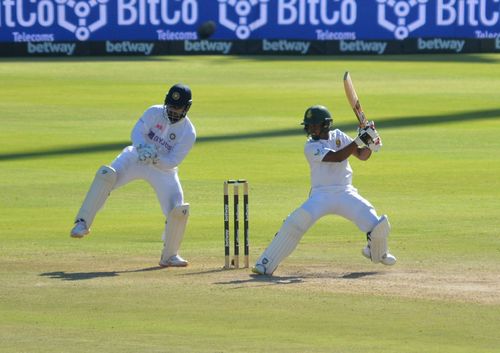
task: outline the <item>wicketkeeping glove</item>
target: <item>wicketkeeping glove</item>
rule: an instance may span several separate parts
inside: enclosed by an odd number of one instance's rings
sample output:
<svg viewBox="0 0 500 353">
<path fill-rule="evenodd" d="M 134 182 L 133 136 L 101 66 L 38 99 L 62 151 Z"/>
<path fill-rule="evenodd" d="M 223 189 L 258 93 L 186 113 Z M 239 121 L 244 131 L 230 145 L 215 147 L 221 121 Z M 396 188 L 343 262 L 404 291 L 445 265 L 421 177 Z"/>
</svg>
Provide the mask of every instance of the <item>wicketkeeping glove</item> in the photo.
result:
<svg viewBox="0 0 500 353">
<path fill-rule="evenodd" d="M 137 148 L 138 158 L 139 162 L 146 164 L 151 163 L 156 164 L 158 161 L 158 157 L 156 147 L 155 145 L 145 144 L 141 144 L 136 147 Z"/>
</svg>

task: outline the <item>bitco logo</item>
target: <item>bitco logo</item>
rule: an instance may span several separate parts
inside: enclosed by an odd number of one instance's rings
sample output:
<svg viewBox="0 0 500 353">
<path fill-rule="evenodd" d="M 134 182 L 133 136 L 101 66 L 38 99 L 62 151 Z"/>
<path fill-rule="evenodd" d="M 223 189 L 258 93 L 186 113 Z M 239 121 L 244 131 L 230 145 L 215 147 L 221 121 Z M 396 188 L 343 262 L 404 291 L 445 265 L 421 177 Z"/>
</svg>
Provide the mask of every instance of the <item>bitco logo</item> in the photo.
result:
<svg viewBox="0 0 500 353">
<path fill-rule="evenodd" d="M 75 33 L 76 38 L 81 41 L 84 41 L 89 39 L 91 33 L 106 25 L 107 21 L 107 17 L 106 4 L 109 0 L 95 0 L 85 1 L 63 0 L 55 0 L 59 9 L 58 24 L 62 27 L 71 32 Z M 66 14 L 66 9 L 71 10 L 76 18 L 75 24 L 68 21 Z M 98 20 L 91 22 L 88 19 L 94 9 L 98 10 Z"/>
<path fill-rule="evenodd" d="M 239 39 L 246 39 L 250 36 L 251 32 L 267 24 L 268 4 L 269 0 L 219 0 L 219 20 L 220 24 L 234 32 Z M 251 22 L 249 20 L 250 15 L 254 12 L 254 6 L 259 14 L 257 19 Z"/>
<path fill-rule="evenodd" d="M 157 26 L 166 25 L 170 26 L 182 23 L 188 25 L 194 25 L 198 19 L 198 0 L 118 0 L 114 1 L 106 0 L 0 0 L 0 27 L 29 29 L 37 26 L 48 28 L 57 25 L 73 33 L 78 40 L 85 41 L 89 39 L 92 33 L 106 26 L 111 22 L 116 22 L 118 26 L 152 25 Z M 109 19 L 110 6 L 116 7 L 112 9 L 116 14 L 116 20 Z"/>
<path fill-rule="evenodd" d="M 0 8 L 0 26 L 30 28 L 38 25 L 44 27 L 49 27 L 55 24 L 73 33 L 78 40 L 84 41 L 89 39 L 91 33 L 103 27 L 107 24 L 107 12 L 106 8 L 109 0 L 82 0 L 78 1 L 72 0 L 42 0 L 38 1 L 30 0 L 3 0 L 1 4 L 3 8 Z"/>
<path fill-rule="evenodd" d="M 384 28 L 394 33 L 395 38 L 401 40 L 408 37 L 409 33 L 425 25 L 426 21 L 426 4 L 429 0 L 402 0 L 398 1 L 392 0 L 378 0 L 378 23 Z M 417 13 L 416 19 L 409 21 L 410 16 L 415 10 Z M 391 15 L 387 13 L 391 11 Z"/>
<path fill-rule="evenodd" d="M 435 14 L 435 25 L 439 27 L 453 26 L 458 27 L 466 26 L 473 27 L 483 26 L 486 27 L 496 27 L 500 22 L 500 0 L 437 0 L 429 2 L 428 0 L 377 0 L 378 4 L 378 24 L 382 27 L 394 33 L 395 38 L 401 40 L 407 38 L 410 33 L 426 25 L 427 17 L 427 6 L 436 6 L 432 9 Z"/>
<path fill-rule="evenodd" d="M 298 25 L 325 26 L 331 27 L 339 24 L 348 25 L 352 25 L 356 22 L 357 10 L 357 4 L 356 0 L 248 0 L 219 0 L 219 23 L 234 32 L 239 39 L 248 39 L 252 32 L 268 23 L 268 5 L 272 6 L 276 13 L 277 18 L 270 21 L 280 26 L 294 26 Z"/>
</svg>

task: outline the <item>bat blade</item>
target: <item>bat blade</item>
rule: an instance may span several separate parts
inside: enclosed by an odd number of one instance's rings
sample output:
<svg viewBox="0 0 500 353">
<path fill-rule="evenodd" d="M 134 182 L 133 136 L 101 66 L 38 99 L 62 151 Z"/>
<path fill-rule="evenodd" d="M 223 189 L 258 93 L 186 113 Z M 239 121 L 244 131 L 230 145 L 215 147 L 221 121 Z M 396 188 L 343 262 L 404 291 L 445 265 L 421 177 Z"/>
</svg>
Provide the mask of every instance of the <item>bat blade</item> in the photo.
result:
<svg viewBox="0 0 500 353">
<path fill-rule="evenodd" d="M 364 113 L 362 108 L 357 94 L 354 88 L 352 80 L 350 75 L 347 70 L 344 75 L 344 87 L 347 99 L 348 99 L 349 103 L 353 110 L 359 122 L 359 127 L 364 128 L 367 123 L 367 119 Z"/>
</svg>

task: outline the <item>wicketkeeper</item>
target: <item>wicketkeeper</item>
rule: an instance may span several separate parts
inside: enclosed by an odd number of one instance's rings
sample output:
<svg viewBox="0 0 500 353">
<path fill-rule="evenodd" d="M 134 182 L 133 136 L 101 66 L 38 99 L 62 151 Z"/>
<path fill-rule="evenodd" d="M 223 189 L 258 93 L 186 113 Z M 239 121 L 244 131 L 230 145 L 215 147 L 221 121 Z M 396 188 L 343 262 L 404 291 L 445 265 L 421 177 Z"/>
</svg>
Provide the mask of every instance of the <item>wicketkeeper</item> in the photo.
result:
<svg viewBox="0 0 500 353">
<path fill-rule="evenodd" d="M 390 224 L 386 215 L 379 217 L 371 204 L 359 194 L 352 184 L 352 169 L 347 159 L 352 155 L 359 159 L 364 161 L 370 158 L 372 151 L 378 151 L 382 145 L 380 137 L 376 130 L 373 121 L 358 130 L 358 135 L 354 140 L 338 129 L 331 130 L 333 120 L 329 111 L 323 106 L 318 105 L 310 107 L 306 110 L 302 124 L 309 137 L 305 145 L 304 152 L 311 170 L 311 190 L 309 198 L 297 209 L 288 216 L 270 244 L 257 261 L 253 273 L 272 275 L 278 266 L 296 247 L 305 232 L 319 219 L 328 214 L 334 214 L 339 215 L 355 223 L 360 230 L 367 234 L 367 244 L 362 250 L 362 254 L 374 263 L 381 263 L 385 265 L 392 265 L 396 264 L 396 258 L 388 252 L 387 241 L 390 230 Z"/>
<path fill-rule="evenodd" d="M 189 214 L 189 204 L 184 203 L 184 197 L 177 170 L 179 165 L 187 155 L 193 146 L 196 138 L 195 129 L 187 115 L 192 103 L 192 93 L 188 86 L 181 84 L 176 84 L 169 89 L 163 105 L 154 105 L 147 109 L 132 130 L 131 137 L 133 145 L 126 147 L 109 166 L 105 165 L 100 167 L 81 207 L 76 217 L 75 225 L 71 231 L 71 236 L 75 238 L 81 238 L 89 233 L 96 214 L 103 206 L 111 191 L 137 179 L 144 179 L 153 187 L 155 191 L 166 219 L 166 223 L 163 235 L 164 246 L 159 265 L 163 267 L 182 267 L 187 266 L 188 262 L 178 255 L 178 251 L 183 238 Z"/>
</svg>

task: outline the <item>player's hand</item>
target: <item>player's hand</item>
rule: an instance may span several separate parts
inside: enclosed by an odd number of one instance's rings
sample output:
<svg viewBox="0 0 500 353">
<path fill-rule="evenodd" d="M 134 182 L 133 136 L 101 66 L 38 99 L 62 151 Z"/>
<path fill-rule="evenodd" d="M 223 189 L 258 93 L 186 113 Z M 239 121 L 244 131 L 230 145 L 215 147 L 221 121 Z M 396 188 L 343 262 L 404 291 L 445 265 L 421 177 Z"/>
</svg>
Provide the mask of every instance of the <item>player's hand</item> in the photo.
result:
<svg viewBox="0 0 500 353">
<path fill-rule="evenodd" d="M 367 147 L 376 152 L 380 150 L 382 143 L 381 139 L 376 129 L 375 130 L 375 125 L 373 121 L 371 121 L 363 128 L 358 128 L 358 136 L 355 140 L 359 147 Z"/>
<path fill-rule="evenodd" d="M 375 152 L 378 152 L 382 146 L 382 142 L 380 136 L 378 139 L 369 143 L 368 146 L 369 149 Z"/>
<path fill-rule="evenodd" d="M 155 145 L 145 144 L 141 144 L 136 147 L 137 149 L 138 157 L 138 161 L 144 164 L 146 164 L 151 163 L 156 164 L 158 160 L 157 150 Z"/>
<path fill-rule="evenodd" d="M 365 147 L 369 146 L 370 143 L 374 141 L 372 135 L 375 136 L 374 132 L 377 132 L 369 127 L 371 126 L 367 126 L 363 128 L 358 128 L 358 135 L 355 140 L 356 144 L 360 147 Z"/>
<path fill-rule="evenodd" d="M 371 142 L 376 140 L 380 136 L 375 128 L 375 125 L 373 121 L 371 121 L 363 128 L 358 128 L 358 135 L 363 142 L 367 145 Z"/>
<path fill-rule="evenodd" d="M 380 136 L 378 132 L 375 128 L 375 123 L 371 120 L 364 129 L 359 129 L 363 131 L 363 134 L 367 140 L 368 140 L 367 145 L 372 151 L 377 152 L 379 151 L 382 145 L 382 141 Z"/>
</svg>

